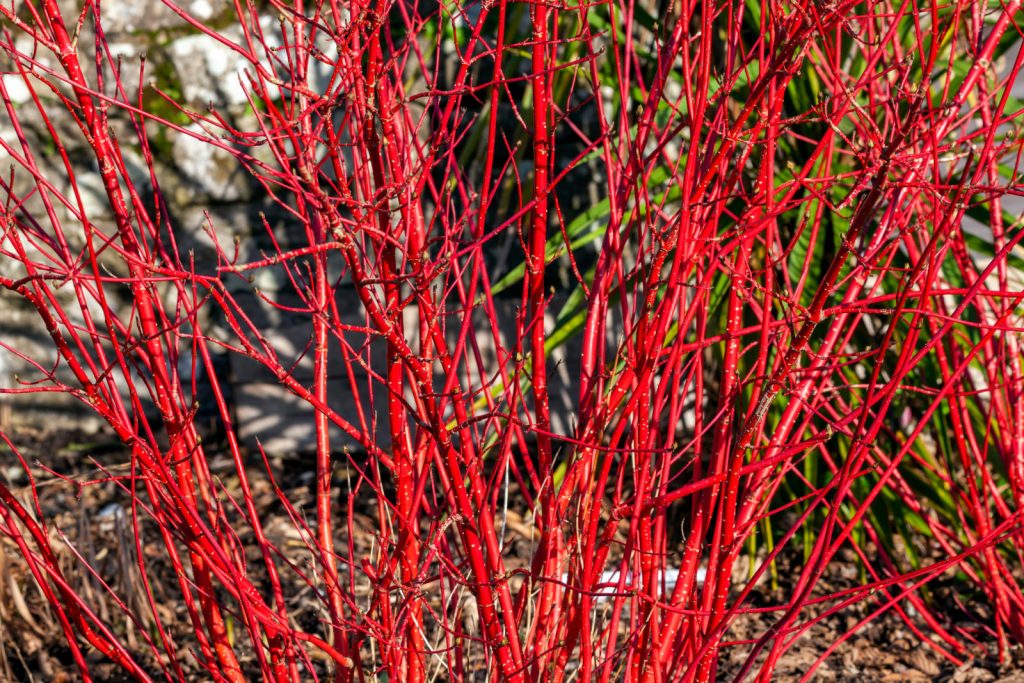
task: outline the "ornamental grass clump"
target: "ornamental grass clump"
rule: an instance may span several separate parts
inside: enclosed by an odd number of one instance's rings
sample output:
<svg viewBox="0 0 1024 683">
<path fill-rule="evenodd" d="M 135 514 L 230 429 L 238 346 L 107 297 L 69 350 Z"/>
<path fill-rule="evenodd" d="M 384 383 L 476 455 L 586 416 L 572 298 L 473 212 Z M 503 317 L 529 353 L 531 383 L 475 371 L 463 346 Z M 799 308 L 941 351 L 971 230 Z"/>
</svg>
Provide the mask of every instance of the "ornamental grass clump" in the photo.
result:
<svg viewBox="0 0 1024 683">
<path fill-rule="evenodd" d="M 1021 2 L 746 1 L 472 2 L 235 1 L 213 20 L 184 2 L 162 1 L 180 19 L 173 30 L 241 65 L 218 76 L 241 102 L 189 103 L 183 87 L 200 74 L 173 74 L 160 54 L 123 58 L 104 27 L 107 3 L 31 0 L 0 5 L 4 172 L 0 180 L 0 280 L 5 300 L 31 311 L 44 344 L 30 348 L 0 339 L 8 363 L 25 369 L 3 390 L 16 410 L 24 394 L 65 393 L 101 421 L 124 454 L 69 476 L 44 456 L 24 457 L 17 430 L 3 437 L 22 481 L 0 481 L 0 529 L 8 562 L 19 562 L 84 680 L 111 663 L 136 680 L 664 681 L 769 680 L 792 648 L 837 619 L 805 679 L 867 624 L 887 614 L 949 667 L 1024 644 L 1024 403 L 1021 184 Z M 186 225 L 169 190 L 175 140 L 232 160 L 259 208 L 240 231 L 212 210 Z M 224 359 L 270 378 L 310 437 L 309 453 L 273 453 L 239 415 Z M 124 557 L 115 577 L 44 499 L 59 484 L 124 501 Z M 285 478 L 299 470 L 312 474 L 301 497 Z M 268 321 L 289 319 L 301 342 Z"/>
</svg>

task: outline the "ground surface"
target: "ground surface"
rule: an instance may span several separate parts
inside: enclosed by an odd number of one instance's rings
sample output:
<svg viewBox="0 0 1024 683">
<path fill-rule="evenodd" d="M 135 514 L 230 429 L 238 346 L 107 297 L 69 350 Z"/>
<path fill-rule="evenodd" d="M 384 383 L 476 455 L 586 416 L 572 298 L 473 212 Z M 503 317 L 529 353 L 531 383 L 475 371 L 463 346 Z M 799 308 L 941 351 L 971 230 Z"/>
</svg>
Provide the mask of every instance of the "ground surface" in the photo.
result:
<svg viewBox="0 0 1024 683">
<path fill-rule="evenodd" d="M 145 597 L 140 587 L 127 495 L 114 482 L 88 483 L 103 477 L 98 463 L 115 475 L 126 460 L 125 451 L 106 434 L 22 429 L 10 434 L 36 475 L 36 488 L 44 518 L 48 521 L 55 547 L 69 548 L 61 539 L 62 533 L 132 608 L 142 607 Z M 1024 651 L 1011 649 L 1000 664 L 986 627 L 983 608 L 965 609 L 962 604 L 943 615 L 978 636 L 978 652 L 957 668 L 921 642 L 895 613 L 889 612 L 854 634 L 816 670 L 814 681 L 928 681 L 1024 683 Z M 0 537 L 0 679 L 16 681 L 72 681 L 78 678 L 56 620 L 52 617 L 15 544 Z M 775 680 L 799 681 L 833 641 L 853 628 L 871 607 L 863 603 L 828 618 L 808 630 L 783 658 Z M 158 549 L 155 526 L 143 524 L 141 546 L 147 557 L 157 607 L 172 636 L 184 645 L 193 642 L 186 613 L 175 597 L 173 574 Z M 266 480 L 254 476 L 255 500 L 271 541 L 299 564 L 305 548 Z M 146 649 L 126 623 L 96 579 L 88 576 L 69 549 L 62 555 L 65 571 L 74 586 L 115 628 L 123 627 L 129 645 L 138 652 Z M 732 628 L 728 638 L 739 645 L 724 650 L 718 678 L 729 681 L 742 665 L 749 642 L 758 638 L 772 622 L 772 613 L 743 614 Z M 301 460 L 275 462 L 280 484 L 298 509 L 312 509 L 311 470 Z M 11 451 L 0 451 L 0 476 L 24 502 L 29 502 L 29 480 Z M 289 608 L 297 622 L 315 630 L 320 616 L 310 588 L 289 597 Z M 826 593 L 857 585 L 859 573 L 854 562 L 836 562 L 820 588 Z M 773 589 L 766 581 L 751 598 L 752 607 L 776 605 L 785 599 L 787 570 L 785 558 L 780 564 L 779 584 Z M 527 529 L 512 516 L 506 532 L 511 564 L 526 564 Z M 373 541 L 372 509 L 357 510 L 353 526 L 357 551 L 368 552 Z M 96 656 L 93 673 L 97 681 L 128 680 L 120 672 Z M 232 487 L 231 464 L 225 457 L 211 461 L 212 473 L 224 476 L 224 486 Z M 191 680 L 205 680 L 194 659 L 186 655 L 181 662 Z M 943 586 L 936 585 L 932 594 L 952 605 L 958 601 L 946 597 Z"/>
</svg>

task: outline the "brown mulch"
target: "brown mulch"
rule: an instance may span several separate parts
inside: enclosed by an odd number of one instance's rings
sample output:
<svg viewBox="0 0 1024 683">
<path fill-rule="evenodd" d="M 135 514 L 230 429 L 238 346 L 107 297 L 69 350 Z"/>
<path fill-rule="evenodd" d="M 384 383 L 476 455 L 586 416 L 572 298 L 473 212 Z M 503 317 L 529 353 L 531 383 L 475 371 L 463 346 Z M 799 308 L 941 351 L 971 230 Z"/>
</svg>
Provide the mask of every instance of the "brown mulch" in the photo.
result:
<svg viewBox="0 0 1024 683">
<path fill-rule="evenodd" d="M 65 536 L 137 614 L 147 611 L 136 560 L 129 497 L 115 482 L 107 481 L 96 464 L 123 465 L 127 457 L 124 449 L 107 435 L 70 430 L 44 431 L 21 429 L 10 435 L 33 470 L 43 518 L 49 522 L 54 548 L 63 549 L 62 566 L 75 589 L 124 636 L 133 652 L 146 652 L 143 631 L 152 625 L 128 625 L 95 577 L 88 576 L 60 534 Z M 1024 649 L 1011 647 L 1002 663 L 985 658 L 983 650 L 957 668 L 919 640 L 892 610 L 854 634 L 815 670 L 814 681 L 947 681 L 955 683 L 1024 683 Z M 0 533 L 0 681 L 78 681 L 78 675 L 60 629 L 13 542 Z M 174 573 L 159 547 L 154 524 L 143 520 L 141 545 L 161 619 L 176 642 L 194 646 L 194 633 L 178 596 Z M 862 602 L 813 626 L 783 656 L 773 681 L 800 681 L 831 643 L 848 632 L 876 606 Z M 307 548 L 278 501 L 257 458 L 252 458 L 255 500 L 270 540 L 298 567 L 302 567 Z M 726 638 L 742 645 L 723 649 L 718 679 L 729 681 L 742 665 L 750 644 L 772 625 L 776 613 L 758 612 L 739 616 Z M 272 462 L 278 482 L 298 510 L 313 511 L 312 468 L 279 460 Z M 28 477 L 6 446 L 0 445 L 0 477 L 26 504 L 31 502 Z M 288 596 L 290 615 L 302 626 L 315 630 L 322 619 L 311 586 Z M 368 553 L 374 541 L 375 515 L 371 500 L 360 500 L 353 523 L 356 551 Z M 511 563 L 525 565 L 530 549 L 530 526 L 512 514 L 506 528 Z M 823 595 L 859 584 L 856 564 L 837 562 L 818 589 Z M 784 577 L 794 575 L 781 558 L 779 574 L 782 584 L 772 590 L 764 581 L 750 599 L 754 607 L 784 604 L 787 590 Z M 96 681 L 130 680 L 113 665 L 93 653 L 89 661 Z M 970 632 L 994 654 L 997 649 L 985 629 L 983 609 L 972 615 L 950 614 L 949 619 L 976 620 Z M 210 468 L 231 491 L 234 467 L 227 458 L 214 457 Z M 180 663 L 190 680 L 205 680 L 198 663 L 190 652 L 183 652 Z M 259 552 L 243 533 L 241 539 L 253 567 L 260 568 Z M 81 484 L 77 485 L 40 469 L 39 463 Z M 243 663 L 253 667 L 256 662 L 241 649 Z M 148 662 L 154 675 L 159 675 L 158 661 Z M 127 474 L 124 468 L 111 470 L 110 474 Z M 257 568 L 253 577 L 257 584 L 261 578 Z"/>
</svg>

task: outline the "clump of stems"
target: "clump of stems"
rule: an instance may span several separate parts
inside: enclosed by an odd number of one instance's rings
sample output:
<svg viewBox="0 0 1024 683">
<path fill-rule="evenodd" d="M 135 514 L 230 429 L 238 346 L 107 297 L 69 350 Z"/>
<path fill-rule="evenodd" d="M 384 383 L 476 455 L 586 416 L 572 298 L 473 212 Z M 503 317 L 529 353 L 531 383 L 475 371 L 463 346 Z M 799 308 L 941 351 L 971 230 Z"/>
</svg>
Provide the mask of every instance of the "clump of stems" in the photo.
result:
<svg viewBox="0 0 1024 683">
<path fill-rule="evenodd" d="M 217 22 L 203 22 L 169 0 L 183 29 L 236 59 L 248 107 L 185 102 L 146 59 L 113 55 L 99 1 L 32 0 L 2 6 L 4 151 L 12 167 L 0 181 L 0 287 L 33 310 L 50 344 L 40 356 L 0 340 L 34 374 L 3 393 L 64 392 L 88 407 L 130 452 L 128 475 L 110 473 L 88 486 L 113 482 L 129 502 L 142 601 L 104 584 L 107 610 L 74 590 L 74 572 L 91 572 L 84 555 L 67 564 L 34 484 L 48 465 L 21 462 L 34 485 L 22 491 L 0 482 L 0 526 L 37 582 L 86 680 L 94 650 L 139 680 L 186 678 L 186 650 L 213 680 L 352 680 L 664 681 L 769 678 L 789 649 L 824 621 L 861 605 L 860 627 L 890 610 L 945 661 L 958 665 L 984 647 L 1023 643 L 1024 400 L 1020 198 L 1020 1 L 926 4 L 874 0 L 515 2 L 237 1 Z M 305 410 L 314 444 L 313 510 L 299 509 L 263 449 L 246 447 L 215 358 L 226 353 L 260 367 Z M 265 203 L 258 222 L 233 241 L 212 213 L 198 230 L 182 225 L 161 188 L 168 166 L 159 141 L 184 136 L 231 158 Z M 944 574 L 990 614 L 978 630 L 958 624 L 927 587 Z M 157 557 L 169 568 L 194 639 L 184 644 L 156 599 Z M 298 562 L 262 519 L 256 490 L 271 490 L 304 548 Z M 197 426 L 197 376 L 207 376 L 225 442 L 206 443 Z M 304 321 L 309 337 L 298 351 L 253 313 L 273 310 Z M 856 586 L 830 589 L 836 562 L 858 563 Z M 373 518 L 371 550 L 357 545 L 356 505 Z M 299 594 L 318 603 L 318 623 L 299 622 L 292 609 Z M 752 640 L 730 641 L 733 625 L 757 617 L 764 626 Z M 510 551 L 511 525 L 528 541 L 528 556 Z M 827 642 L 814 669 L 857 630 Z M 230 477 L 210 470 L 217 454 L 228 455 Z"/>
</svg>

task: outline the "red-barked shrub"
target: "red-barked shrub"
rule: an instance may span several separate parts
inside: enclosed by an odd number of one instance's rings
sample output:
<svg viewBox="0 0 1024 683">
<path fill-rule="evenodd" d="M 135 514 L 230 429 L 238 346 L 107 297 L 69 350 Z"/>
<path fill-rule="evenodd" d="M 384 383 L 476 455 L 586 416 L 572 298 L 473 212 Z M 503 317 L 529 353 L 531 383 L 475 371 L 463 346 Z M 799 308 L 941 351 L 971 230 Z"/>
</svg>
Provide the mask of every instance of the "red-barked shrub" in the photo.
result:
<svg viewBox="0 0 1024 683">
<path fill-rule="evenodd" d="M 68 394 L 102 420 L 125 456 L 89 477 L 69 476 L 44 457 L 22 457 L 16 430 L 5 439 L 24 484 L 0 484 L 0 533 L 51 612 L 74 666 L 86 680 L 111 661 L 137 680 L 344 680 L 675 681 L 771 678 L 791 648 L 835 620 L 804 678 L 869 622 L 889 613 L 949 666 L 1024 641 L 1024 410 L 1021 350 L 1020 89 L 1021 2 L 745 1 L 482 2 L 236 1 L 215 17 L 163 0 L 190 43 L 241 66 L 221 75 L 222 100 L 202 107 L 186 100 L 189 73 L 170 74 L 159 55 L 122 58 L 104 26 L 108 2 L 35 0 L 1 4 L 5 172 L 0 181 L 0 285 L 37 319 L 41 348 L 0 340 L 9 363 L 25 368 L 5 395 Z M 211 209 L 189 226 L 176 208 L 170 148 L 184 140 L 188 149 L 232 159 L 256 207 L 240 231 Z M 62 481 L 124 500 L 128 581 L 114 581 L 41 498 Z M 264 372 L 309 438 L 310 455 L 274 453 L 235 407 L 226 358 L 238 373 Z M 310 473 L 303 496 L 283 480 L 298 470 Z"/>
</svg>

